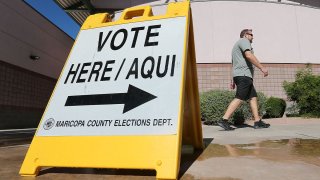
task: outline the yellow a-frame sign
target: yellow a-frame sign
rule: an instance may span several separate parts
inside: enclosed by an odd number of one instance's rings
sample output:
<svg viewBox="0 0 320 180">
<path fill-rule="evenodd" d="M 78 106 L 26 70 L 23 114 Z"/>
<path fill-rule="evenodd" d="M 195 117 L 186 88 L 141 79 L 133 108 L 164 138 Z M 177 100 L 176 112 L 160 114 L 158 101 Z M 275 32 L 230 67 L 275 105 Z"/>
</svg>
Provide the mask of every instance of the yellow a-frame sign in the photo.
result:
<svg viewBox="0 0 320 180">
<path fill-rule="evenodd" d="M 26 156 L 20 171 L 21 176 L 36 176 L 42 167 L 112 168 L 137 169 L 156 169 L 158 179 L 176 179 L 179 171 L 181 150 L 182 143 L 192 145 L 197 149 L 203 148 L 200 115 L 193 32 L 190 3 L 186 2 L 169 3 L 166 15 L 154 16 L 150 6 L 137 7 L 126 9 L 119 20 L 112 22 L 107 14 L 98 14 L 90 16 L 84 23 L 62 71 Z"/>
</svg>

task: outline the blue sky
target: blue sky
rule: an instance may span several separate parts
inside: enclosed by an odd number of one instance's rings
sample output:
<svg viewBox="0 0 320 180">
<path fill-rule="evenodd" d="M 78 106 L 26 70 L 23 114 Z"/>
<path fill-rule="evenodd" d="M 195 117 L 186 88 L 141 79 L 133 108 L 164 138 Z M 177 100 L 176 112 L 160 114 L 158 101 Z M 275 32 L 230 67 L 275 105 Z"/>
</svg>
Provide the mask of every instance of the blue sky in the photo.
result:
<svg viewBox="0 0 320 180">
<path fill-rule="evenodd" d="M 79 31 L 80 27 L 71 17 L 67 14 L 52 0 L 25 0 L 25 1 L 40 13 L 47 18 L 57 26 L 65 32 L 74 39 L 75 39 Z"/>
</svg>

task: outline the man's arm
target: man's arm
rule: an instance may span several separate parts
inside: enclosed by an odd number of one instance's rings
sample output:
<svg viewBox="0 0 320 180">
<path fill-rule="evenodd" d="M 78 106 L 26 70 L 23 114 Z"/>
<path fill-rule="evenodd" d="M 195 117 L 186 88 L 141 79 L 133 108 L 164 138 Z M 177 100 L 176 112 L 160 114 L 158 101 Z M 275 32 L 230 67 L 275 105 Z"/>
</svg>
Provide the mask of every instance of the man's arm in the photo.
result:
<svg viewBox="0 0 320 180">
<path fill-rule="evenodd" d="M 258 60 L 255 56 L 255 55 L 251 53 L 252 52 L 248 50 L 246 51 L 245 52 L 245 58 L 248 60 L 258 68 L 260 69 L 264 76 L 264 77 L 268 76 L 268 71 Z"/>
</svg>

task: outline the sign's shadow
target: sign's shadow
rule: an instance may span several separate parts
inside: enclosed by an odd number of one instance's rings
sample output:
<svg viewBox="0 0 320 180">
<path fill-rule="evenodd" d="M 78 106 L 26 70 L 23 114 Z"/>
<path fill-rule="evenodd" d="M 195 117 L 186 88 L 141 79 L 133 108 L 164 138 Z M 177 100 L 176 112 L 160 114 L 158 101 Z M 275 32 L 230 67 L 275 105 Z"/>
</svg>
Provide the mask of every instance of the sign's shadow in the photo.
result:
<svg viewBox="0 0 320 180">
<path fill-rule="evenodd" d="M 76 177 L 79 177 L 79 179 L 82 179 L 81 176 L 83 176 L 83 179 L 94 178 L 98 175 L 105 176 L 110 176 L 110 178 L 121 179 L 122 176 L 126 176 L 139 177 L 139 176 L 144 179 L 145 178 L 152 178 L 156 176 L 156 171 L 154 170 L 149 170 L 129 169 L 120 169 L 90 168 L 58 168 L 55 167 L 46 169 L 40 171 L 39 176 L 47 176 L 52 178 L 55 177 L 59 179 L 62 178 L 67 179 L 71 178 L 72 179 Z"/>
<path fill-rule="evenodd" d="M 181 156 L 180 169 L 178 177 L 179 180 L 186 172 L 191 166 L 205 150 L 208 146 L 213 140 L 215 138 L 203 138 L 204 149 L 200 150 L 195 150 L 193 154 L 182 154 Z"/>
</svg>

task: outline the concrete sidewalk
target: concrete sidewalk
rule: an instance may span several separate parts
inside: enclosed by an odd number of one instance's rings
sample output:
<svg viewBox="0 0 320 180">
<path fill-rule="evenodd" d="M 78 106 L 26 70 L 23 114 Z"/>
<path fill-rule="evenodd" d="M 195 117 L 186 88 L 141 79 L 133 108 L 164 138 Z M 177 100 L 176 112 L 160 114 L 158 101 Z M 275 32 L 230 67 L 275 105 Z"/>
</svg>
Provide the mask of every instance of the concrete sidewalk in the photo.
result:
<svg viewBox="0 0 320 180">
<path fill-rule="evenodd" d="M 265 120 L 272 125 L 267 129 L 253 129 L 251 122 L 232 131 L 225 131 L 221 128 L 217 126 L 203 126 L 203 136 L 206 147 L 202 152 L 198 151 L 193 154 L 184 153 L 181 158 L 180 179 L 187 180 L 191 179 L 216 180 L 282 180 L 286 179 L 295 180 L 320 180 L 320 119 L 284 118 Z M 36 178 L 26 177 L 21 177 L 18 173 L 28 147 L 29 146 L 22 146 L 0 147 L 0 179 L 21 180 L 25 180 L 72 179 L 76 180 L 101 179 L 116 179 L 121 180 L 128 179 L 155 179 L 155 171 L 131 170 L 105 169 L 54 168 L 43 168 L 40 173 Z"/>
<path fill-rule="evenodd" d="M 277 118 L 273 119 L 267 119 L 263 121 L 271 124 L 271 127 L 266 129 L 253 129 L 253 121 L 246 122 L 247 124 L 240 127 L 236 127 L 235 131 L 225 131 L 221 128 L 217 126 L 203 126 L 203 138 L 214 138 L 212 143 L 217 144 L 246 144 L 263 141 L 264 140 L 269 140 L 290 139 L 294 138 L 309 139 L 320 139 L 320 119 L 314 119 L 292 118 Z"/>
</svg>

